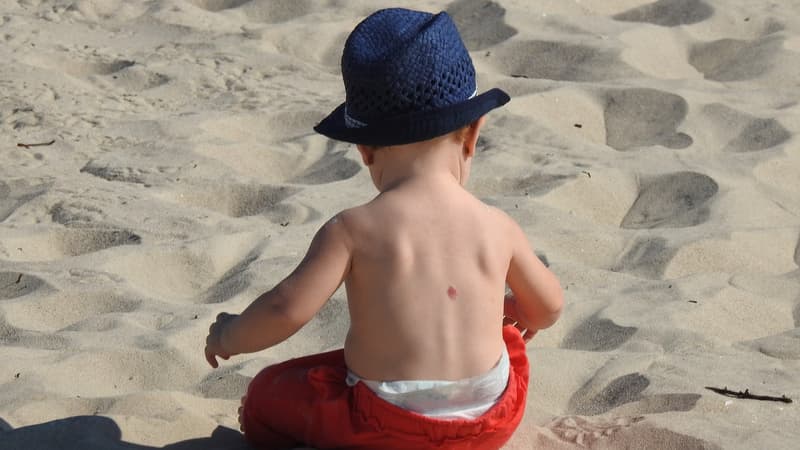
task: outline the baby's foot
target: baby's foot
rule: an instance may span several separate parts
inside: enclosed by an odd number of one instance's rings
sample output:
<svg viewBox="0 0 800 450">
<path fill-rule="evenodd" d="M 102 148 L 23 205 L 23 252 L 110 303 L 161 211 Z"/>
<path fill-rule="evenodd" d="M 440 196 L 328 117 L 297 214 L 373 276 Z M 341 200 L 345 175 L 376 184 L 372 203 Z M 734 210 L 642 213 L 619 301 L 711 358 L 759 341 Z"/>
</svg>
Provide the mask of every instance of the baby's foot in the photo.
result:
<svg viewBox="0 0 800 450">
<path fill-rule="evenodd" d="M 241 398 L 241 404 L 239 408 L 238 409 L 238 421 L 240 425 L 240 431 L 244 432 L 244 422 L 243 415 L 244 407 L 247 397 L 246 395 Z"/>
</svg>

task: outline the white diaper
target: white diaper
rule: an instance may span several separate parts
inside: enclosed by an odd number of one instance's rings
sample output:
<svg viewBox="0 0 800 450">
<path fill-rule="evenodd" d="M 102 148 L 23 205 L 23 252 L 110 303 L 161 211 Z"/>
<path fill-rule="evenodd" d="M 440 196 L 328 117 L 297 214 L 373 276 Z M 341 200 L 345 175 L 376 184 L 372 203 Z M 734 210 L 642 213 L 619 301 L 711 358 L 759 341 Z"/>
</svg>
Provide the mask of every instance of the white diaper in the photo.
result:
<svg viewBox="0 0 800 450">
<path fill-rule="evenodd" d="M 353 386 L 359 382 L 363 383 L 384 400 L 409 411 L 440 419 L 476 419 L 490 409 L 499 399 L 507 387 L 510 369 L 509 352 L 504 348 L 500 360 L 490 371 L 482 375 L 456 381 L 438 380 L 417 380 L 379 381 L 365 380 L 348 370 L 346 381 L 348 386 Z"/>
</svg>

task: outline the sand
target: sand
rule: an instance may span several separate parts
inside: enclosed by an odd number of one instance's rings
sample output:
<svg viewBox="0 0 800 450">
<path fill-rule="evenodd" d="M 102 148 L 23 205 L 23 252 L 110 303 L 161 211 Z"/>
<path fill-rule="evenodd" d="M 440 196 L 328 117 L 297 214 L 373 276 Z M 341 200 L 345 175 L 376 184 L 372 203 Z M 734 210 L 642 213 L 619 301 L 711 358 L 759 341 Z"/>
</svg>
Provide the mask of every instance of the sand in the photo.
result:
<svg viewBox="0 0 800 450">
<path fill-rule="evenodd" d="M 497 85 L 513 95 L 511 104 L 491 114 L 480 144 L 469 189 L 514 216 L 567 290 L 563 318 L 529 345 L 532 381 L 525 420 L 508 448 L 796 449 L 800 414 L 800 14 L 796 2 L 741 0 L 582 0 L 425 2 L 272 0 L 7 0 L 0 4 L 0 348 L 0 449 L 186 449 L 245 448 L 237 431 L 236 407 L 250 377 L 272 362 L 340 347 L 348 326 L 344 293 L 337 292 L 315 320 L 285 343 L 261 353 L 237 357 L 214 371 L 201 354 L 208 325 L 220 311 L 237 312 L 293 269 L 317 228 L 339 210 L 370 199 L 374 191 L 354 149 L 314 134 L 310 128 L 344 98 L 337 62 L 346 34 L 375 8 L 397 5 L 452 12 L 472 53 L 482 90 Z M 710 386 L 794 399 L 791 403 L 730 398 L 705 389 Z"/>
</svg>

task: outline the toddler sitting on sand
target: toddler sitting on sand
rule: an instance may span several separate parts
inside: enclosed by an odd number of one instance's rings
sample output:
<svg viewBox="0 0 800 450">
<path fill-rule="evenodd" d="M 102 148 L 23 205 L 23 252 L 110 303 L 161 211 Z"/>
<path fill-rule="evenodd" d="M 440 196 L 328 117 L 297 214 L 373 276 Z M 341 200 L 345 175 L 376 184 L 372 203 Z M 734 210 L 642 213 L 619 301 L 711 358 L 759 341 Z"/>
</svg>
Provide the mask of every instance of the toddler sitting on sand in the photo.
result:
<svg viewBox="0 0 800 450">
<path fill-rule="evenodd" d="M 240 420 L 246 439 L 258 448 L 280 449 L 304 444 L 320 448 L 377 449 L 496 449 L 508 440 L 521 421 L 525 405 L 529 372 L 524 343 L 557 320 L 563 303 L 560 283 L 533 253 L 521 228 L 507 214 L 480 201 L 464 189 L 485 113 L 510 101 L 507 94 L 496 88 L 477 95 L 474 66 L 452 20 L 446 13 L 432 14 L 402 9 L 385 9 L 370 15 L 349 34 L 341 61 L 347 100 L 314 128 L 323 135 L 356 145 L 379 193 L 371 202 L 339 213 L 317 232 L 304 259 L 288 277 L 257 299 L 240 315 L 220 314 L 210 328 L 204 352 L 209 363 L 217 368 L 217 358 L 266 349 L 290 337 L 309 321 L 344 281 L 346 287 L 351 324 L 343 349 L 291 360 L 266 368 L 253 379 L 240 409 Z M 507 285 L 514 295 L 505 296 Z"/>
</svg>

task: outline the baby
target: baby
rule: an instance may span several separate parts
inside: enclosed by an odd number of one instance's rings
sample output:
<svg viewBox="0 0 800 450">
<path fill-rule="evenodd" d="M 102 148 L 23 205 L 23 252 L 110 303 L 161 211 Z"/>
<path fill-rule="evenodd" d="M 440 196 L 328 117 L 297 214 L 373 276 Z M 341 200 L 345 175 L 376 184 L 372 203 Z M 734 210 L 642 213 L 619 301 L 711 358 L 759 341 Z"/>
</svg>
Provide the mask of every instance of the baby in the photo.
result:
<svg viewBox="0 0 800 450">
<path fill-rule="evenodd" d="M 507 214 L 480 201 L 464 189 L 486 113 L 510 101 L 507 94 L 496 88 L 477 95 L 474 66 L 452 20 L 446 13 L 432 14 L 402 9 L 385 9 L 372 14 L 356 27 L 346 42 L 341 62 L 347 100 L 314 128 L 324 136 L 355 144 L 379 194 L 369 203 L 340 212 L 318 231 L 300 265 L 273 289 L 260 296 L 240 315 L 220 314 L 210 328 L 204 355 L 213 368 L 218 366 L 216 358 L 263 350 L 289 338 L 309 321 L 344 281 L 351 324 L 343 349 L 291 360 L 266 368 L 253 379 L 240 409 L 240 420 L 246 439 L 259 448 L 280 449 L 304 444 L 320 448 L 378 449 L 489 449 L 502 447 L 518 426 L 524 413 L 529 371 L 524 345 L 537 331 L 552 325 L 560 315 L 563 299 L 559 281 L 534 254 L 523 231 Z"/>
</svg>

